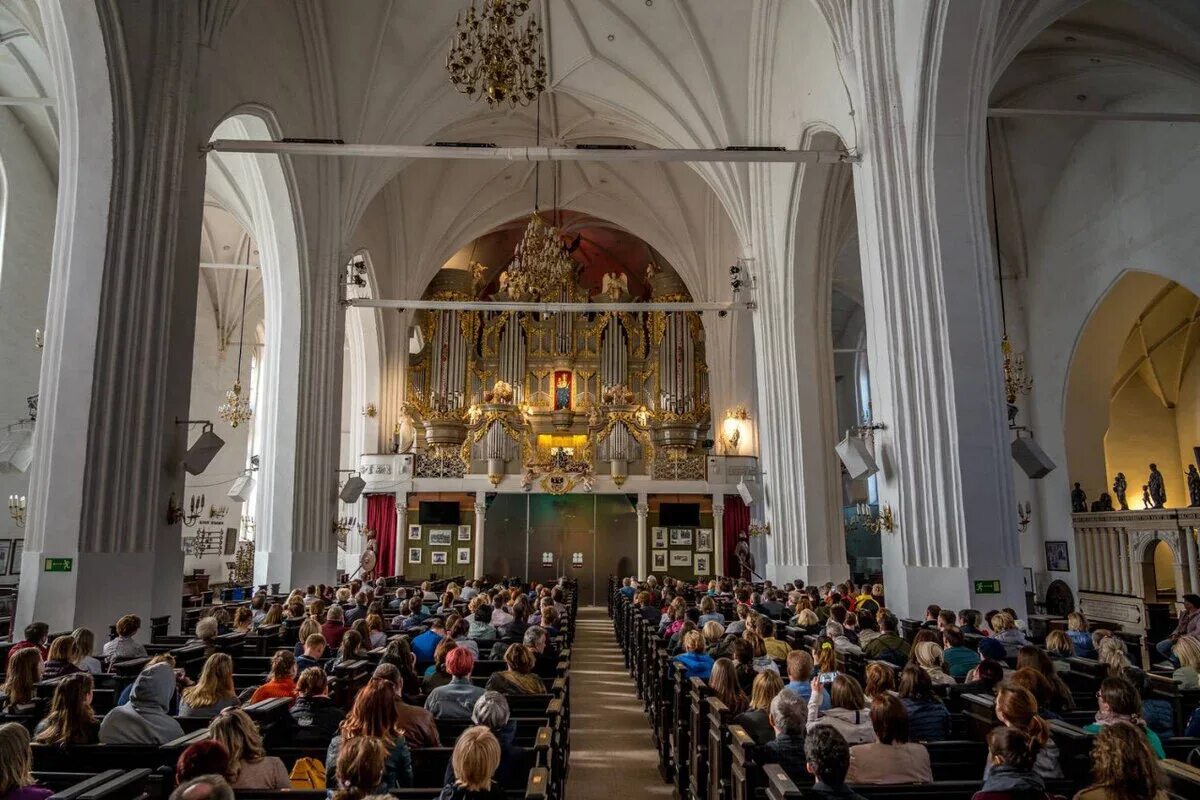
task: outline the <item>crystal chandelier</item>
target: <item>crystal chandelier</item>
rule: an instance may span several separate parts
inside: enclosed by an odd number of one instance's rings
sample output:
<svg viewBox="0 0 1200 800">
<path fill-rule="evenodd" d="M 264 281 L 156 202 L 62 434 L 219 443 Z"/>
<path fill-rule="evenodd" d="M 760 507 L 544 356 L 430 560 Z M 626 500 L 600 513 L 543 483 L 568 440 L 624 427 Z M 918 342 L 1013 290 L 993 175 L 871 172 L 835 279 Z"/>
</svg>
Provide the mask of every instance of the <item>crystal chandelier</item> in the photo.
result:
<svg viewBox="0 0 1200 800">
<path fill-rule="evenodd" d="M 574 263 L 567 254 L 560 237 L 559 229 L 550 225 L 535 211 L 531 216 L 520 242 L 514 250 L 513 259 L 506 269 L 507 279 L 505 286 L 510 297 L 523 300 L 538 300 L 556 296 L 559 289 L 568 282 L 574 271 Z"/>
<path fill-rule="evenodd" d="M 247 400 L 242 397 L 242 388 L 240 382 L 240 372 L 242 361 L 246 304 L 246 299 L 248 287 L 249 268 L 245 272 L 243 291 L 238 350 L 238 361 L 237 372 L 234 384 L 225 394 L 225 400 L 218 408 L 218 415 L 234 428 L 250 420 L 253 412 Z"/>
<path fill-rule="evenodd" d="M 1028 395 L 1032 389 L 1033 381 L 1026 371 L 1024 354 L 1014 354 L 1009 338 L 1005 335 L 1002 339 L 1001 344 L 1003 359 L 1003 370 L 1006 398 L 1009 405 L 1015 404 L 1018 395 Z"/>
<path fill-rule="evenodd" d="M 455 32 L 446 60 L 450 81 L 456 90 L 475 100 L 484 98 L 490 107 L 507 102 L 513 107 L 529 105 L 546 87 L 546 67 L 541 45 L 542 29 L 534 15 L 530 15 L 522 30 L 518 21 L 529 10 L 530 0 L 483 0 L 481 10 L 476 12 L 474 1 L 464 15 L 460 12 L 456 19 Z"/>
</svg>

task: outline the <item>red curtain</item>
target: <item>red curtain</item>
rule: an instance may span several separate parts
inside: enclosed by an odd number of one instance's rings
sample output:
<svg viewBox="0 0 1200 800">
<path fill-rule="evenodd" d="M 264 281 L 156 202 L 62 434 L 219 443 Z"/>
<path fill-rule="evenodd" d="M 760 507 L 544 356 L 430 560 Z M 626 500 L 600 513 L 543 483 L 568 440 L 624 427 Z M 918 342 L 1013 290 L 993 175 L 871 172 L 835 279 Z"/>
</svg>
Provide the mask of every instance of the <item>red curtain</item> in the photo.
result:
<svg viewBox="0 0 1200 800">
<path fill-rule="evenodd" d="M 733 574 L 737 567 L 737 562 L 734 555 L 736 546 L 740 538 L 746 534 L 750 523 L 750 515 L 749 508 L 743 501 L 739 495 L 725 495 L 724 500 L 723 527 L 723 542 L 725 571 L 729 577 L 743 577 L 749 579 L 750 575 L 738 576 Z"/>
<path fill-rule="evenodd" d="M 377 563 L 375 571 L 376 578 L 395 575 L 395 562 L 397 543 L 396 537 L 397 525 L 396 496 L 392 494 L 367 494 L 367 526 L 376 532 L 376 543 Z"/>
</svg>

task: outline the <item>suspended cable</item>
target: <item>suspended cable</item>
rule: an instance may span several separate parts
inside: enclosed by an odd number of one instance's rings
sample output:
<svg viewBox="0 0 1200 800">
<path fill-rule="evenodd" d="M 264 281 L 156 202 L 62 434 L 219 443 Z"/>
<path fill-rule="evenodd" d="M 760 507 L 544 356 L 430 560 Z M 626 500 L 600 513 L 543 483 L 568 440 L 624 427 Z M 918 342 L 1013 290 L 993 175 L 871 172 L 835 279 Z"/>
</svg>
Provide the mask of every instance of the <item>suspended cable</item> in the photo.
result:
<svg viewBox="0 0 1200 800">
<path fill-rule="evenodd" d="M 985 121 L 985 143 L 988 153 L 988 167 L 992 205 L 992 222 L 1000 306 L 1002 321 L 1002 336 L 1007 339 L 1007 328 L 1005 299 L 1000 250 L 1000 238 L 998 220 L 998 207 L 990 128 L 990 121 Z"/>
</svg>

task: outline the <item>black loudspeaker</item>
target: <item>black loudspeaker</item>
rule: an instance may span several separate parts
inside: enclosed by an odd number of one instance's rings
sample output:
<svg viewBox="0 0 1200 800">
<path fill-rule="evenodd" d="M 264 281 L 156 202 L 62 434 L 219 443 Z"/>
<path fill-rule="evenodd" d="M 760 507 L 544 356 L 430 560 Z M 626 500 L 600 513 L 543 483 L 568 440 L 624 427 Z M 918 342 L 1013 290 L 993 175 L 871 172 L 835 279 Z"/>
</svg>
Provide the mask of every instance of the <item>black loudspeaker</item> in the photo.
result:
<svg viewBox="0 0 1200 800">
<path fill-rule="evenodd" d="M 1011 449 L 1012 456 L 1029 478 L 1034 479 L 1041 479 L 1055 469 L 1056 465 L 1032 438 L 1017 438 L 1012 442 Z"/>
<path fill-rule="evenodd" d="M 346 482 L 339 493 L 339 497 L 343 503 L 348 504 L 356 503 L 361 495 L 365 487 L 365 482 L 359 475 L 355 474 L 350 477 Z"/>
</svg>

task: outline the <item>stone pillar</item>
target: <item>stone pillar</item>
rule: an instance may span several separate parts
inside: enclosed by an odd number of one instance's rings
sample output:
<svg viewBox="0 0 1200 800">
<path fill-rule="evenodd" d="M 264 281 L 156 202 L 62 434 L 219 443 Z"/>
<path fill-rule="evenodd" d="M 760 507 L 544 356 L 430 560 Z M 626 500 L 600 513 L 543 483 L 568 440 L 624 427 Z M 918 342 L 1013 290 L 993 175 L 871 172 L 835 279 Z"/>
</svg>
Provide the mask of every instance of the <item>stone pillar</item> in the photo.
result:
<svg viewBox="0 0 1200 800">
<path fill-rule="evenodd" d="M 882 535 L 887 604 L 901 614 L 916 614 L 933 601 L 946 607 L 1021 606 L 1024 597 L 1002 378 L 995 259 L 986 217 L 985 128 L 989 48 L 976 46 L 994 11 L 987 4 L 967 4 L 920 32 L 898 23 L 899 11 L 886 4 L 856 4 L 847 17 L 851 25 L 841 57 L 856 60 L 847 73 L 855 75 L 855 109 L 862 160 L 854 170 L 874 417 L 888 427 L 876 437 L 882 471 L 877 475 L 881 501 L 892 505 L 897 531 Z M 915 84 L 900 74 L 895 53 L 921 47 L 930 66 Z M 1001 595 L 975 596 L 974 580 L 1000 580 Z"/>
<path fill-rule="evenodd" d="M 725 562 L 723 528 L 724 498 L 723 494 L 713 494 L 713 520 L 714 540 L 713 575 L 725 577 Z"/>
<path fill-rule="evenodd" d="M 647 525 L 649 508 L 646 493 L 639 493 L 636 509 L 637 515 L 637 576 L 639 580 L 644 580 L 648 574 L 647 564 L 648 552 L 648 536 Z"/>
<path fill-rule="evenodd" d="M 484 577 L 485 549 L 485 539 L 484 535 L 486 515 L 486 492 L 476 492 L 475 515 L 474 579 L 480 579 Z"/>
<path fill-rule="evenodd" d="M 1128 531 L 1121 529 L 1118 534 L 1118 545 L 1121 570 L 1121 590 L 1123 595 L 1132 595 L 1134 591 L 1133 564 Z"/>
<path fill-rule="evenodd" d="M 102 637 L 118 615 L 171 616 L 178 625 L 183 562 L 180 525 L 166 522 L 170 496 L 185 504 L 182 456 L 188 444 L 187 430 L 174 419 L 187 418 L 198 276 L 197 264 L 204 195 L 204 161 L 196 156 L 194 144 L 205 140 L 213 121 L 203 118 L 195 103 L 178 101 L 193 94 L 199 53 L 196 13 L 171 4 L 146 6 L 143 13 L 122 15 L 117 4 L 85 4 L 66 13 L 54 3 L 43 3 L 50 58 L 62 79 L 57 100 L 62 158 L 35 446 L 16 630 L 36 618 L 59 630 L 83 624 Z M 44 557 L 73 558 L 71 572 L 42 573 Z"/>
<path fill-rule="evenodd" d="M 403 575 L 406 563 L 407 545 L 407 492 L 397 492 L 395 509 L 397 517 L 396 534 L 397 539 L 394 555 L 393 575 Z"/>
</svg>

